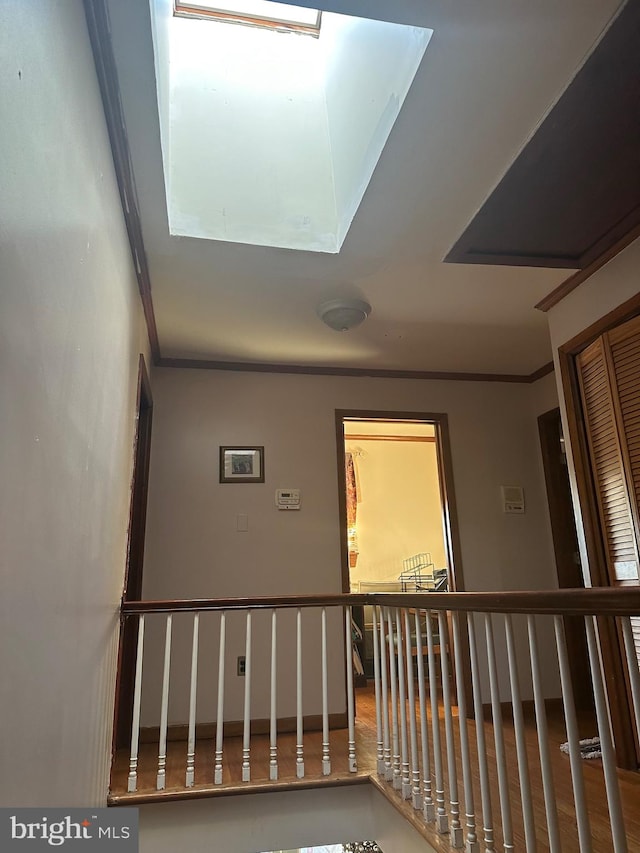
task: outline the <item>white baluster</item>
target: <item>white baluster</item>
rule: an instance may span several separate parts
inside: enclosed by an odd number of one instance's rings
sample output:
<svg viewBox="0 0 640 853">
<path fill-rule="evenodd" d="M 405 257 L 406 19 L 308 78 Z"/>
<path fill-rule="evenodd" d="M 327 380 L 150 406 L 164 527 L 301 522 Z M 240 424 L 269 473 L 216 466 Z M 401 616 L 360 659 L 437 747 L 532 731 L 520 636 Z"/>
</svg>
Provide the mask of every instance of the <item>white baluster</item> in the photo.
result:
<svg viewBox="0 0 640 853">
<path fill-rule="evenodd" d="M 407 608 L 403 609 L 407 678 L 407 699 L 409 719 L 411 767 L 411 796 L 414 809 L 419 810 L 422 806 L 422 800 L 420 788 L 420 776 L 418 750 L 416 718 L 415 696 L 410 623 L 409 612 Z"/>
<path fill-rule="evenodd" d="M 479 853 L 480 847 L 477 839 L 475 817 L 473 788 L 467 722 L 467 706 L 463 671 L 462 644 L 460 625 L 460 614 L 455 611 L 452 615 L 454 658 L 455 664 L 460 738 L 460 749 L 465 799 L 465 811 L 467 835 L 466 842 L 466 853 Z"/>
<path fill-rule="evenodd" d="M 355 715 L 354 692 L 353 665 L 352 615 L 352 611 L 350 606 L 345 608 L 345 629 L 346 651 L 347 693 L 348 735 L 348 764 L 349 772 L 357 772 L 357 765 L 355 747 Z"/>
<path fill-rule="evenodd" d="M 580 853 L 592 853 L 592 841 L 586 801 L 579 738 L 570 668 L 567 652 L 563 621 L 561 616 L 554 616 L 554 625 L 561 681 L 561 686 L 567 734 L 574 800 L 579 842 Z"/>
<path fill-rule="evenodd" d="M 166 757 L 167 743 L 168 709 L 170 666 L 172 622 L 172 614 L 168 614 L 166 621 L 164 661 L 162 690 L 161 699 L 161 710 L 158 767 L 156 785 L 157 790 L 163 790 L 166 785 Z"/>
<path fill-rule="evenodd" d="M 199 613 L 195 613 L 193 623 L 192 653 L 191 670 L 189 717 L 188 740 L 187 754 L 186 787 L 193 787 L 194 783 L 195 769 L 195 752 L 196 730 L 195 724 L 196 716 L 197 686 L 198 654 L 199 624 Z"/>
<path fill-rule="evenodd" d="M 392 780 L 393 788 L 400 790 L 402 781 L 401 777 L 400 760 L 400 752 L 398 719 L 397 696 L 396 655 L 394 640 L 394 633 L 391 609 L 387 610 L 387 622 L 388 636 L 391 691 L 392 749 L 392 755 L 393 775 Z"/>
<path fill-rule="evenodd" d="M 449 830 L 448 816 L 446 812 L 444 790 L 444 779 L 439 721 L 437 682 L 437 676 L 433 636 L 432 615 L 431 611 L 426 611 L 426 626 L 428 657 L 429 683 L 432 723 L 432 734 L 435 780 L 436 824 L 437 831 L 443 834 L 447 834 Z M 442 642 L 440 646 L 442 651 Z"/>
<path fill-rule="evenodd" d="M 296 633 L 297 637 L 296 642 L 297 657 L 296 676 L 296 729 L 297 733 L 296 752 L 296 774 L 297 778 L 304 778 L 305 771 L 304 766 L 303 727 L 302 684 L 302 613 L 300 608 L 297 609 Z"/>
<path fill-rule="evenodd" d="M 323 730 L 322 753 L 322 765 L 323 775 L 330 775 L 331 769 L 329 735 L 328 692 L 327 638 L 327 625 L 326 608 L 323 607 L 321 614 L 321 635 L 322 657 L 322 722 Z"/>
<path fill-rule="evenodd" d="M 630 683 L 633 703 L 636 727 L 636 731 L 640 734 L 640 673 L 637 653 L 635 647 L 631 623 L 629 617 L 621 617 L 620 619 L 624 641 Z"/>
<path fill-rule="evenodd" d="M 251 674 L 251 653 L 252 649 L 251 638 L 251 619 L 252 615 L 249 609 L 246 615 L 245 659 L 245 679 L 244 702 L 243 743 L 242 781 L 250 781 L 251 776 L 250 759 L 250 729 L 251 725 L 250 716 Z"/>
<path fill-rule="evenodd" d="M 450 830 L 451 847 L 460 848 L 464 846 L 463 831 L 460 820 L 460 810 L 458 798 L 457 770 L 455 756 L 455 746 L 453 728 L 452 702 L 449 673 L 449 662 L 447 644 L 448 629 L 446 619 L 446 614 L 442 611 L 438 611 L 438 628 L 439 632 L 443 697 L 448 772 L 451 821 Z"/>
<path fill-rule="evenodd" d="M 484 614 L 491 699 L 496 760 L 504 847 L 505 851 L 514 849 L 511 809 L 509 792 L 500 697 L 491 614 Z"/>
<path fill-rule="evenodd" d="M 476 638 L 474 626 L 473 614 L 469 614 L 468 621 L 468 629 L 474 711 L 479 770 L 482 810 L 484 844 L 486 853 L 494 853 L 495 849 L 491 799 L 491 789 L 488 768 L 484 724 L 484 717 Z"/>
<path fill-rule="evenodd" d="M 276 704 L 277 682 L 277 617 L 276 610 L 273 608 L 271 623 L 271 668 L 270 689 L 271 693 L 270 700 L 270 759 L 269 776 L 270 780 L 274 781 L 278 779 L 277 744 L 277 723 Z"/>
<path fill-rule="evenodd" d="M 223 751 L 223 737 L 224 721 L 223 716 L 224 710 L 224 691 L 226 624 L 226 614 L 222 610 L 220 622 L 219 649 L 218 684 L 217 699 L 216 736 L 214 780 L 214 784 L 222 784 L 223 778 L 223 767 L 222 763 Z"/>
<path fill-rule="evenodd" d="M 549 748 L 547 720 L 541 674 L 539 654 L 537 640 L 535 616 L 531 615 L 527 616 L 535 711 L 538 741 L 548 833 L 550 853 L 559 853 L 561 850 L 556 802 L 552 769 Z"/>
<path fill-rule="evenodd" d="M 378 634 L 377 607 L 372 604 L 372 626 L 373 646 L 374 668 L 374 679 L 376 710 L 376 733 L 377 737 L 376 746 L 376 767 L 378 775 L 384 775 L 384 746 L 382 717 L 383 713 L 382 706 L 381 681 L 380 656 L 380 643 Z"/>
<path fill-rule="evenodd" d="M 381 669 L 382 706 L 383 744 L 384 768 L 384 779 L 391 782 L 393 778 L 393 769 L 391 757 L 391 740 L 389 714 L 389 693 L 387 659 L 387 645 L 385 631 L 386 616 L 387 612 L 386 608 L 380 608 L 379 615 L 380 649 L 381 661 L 380 665 Z"/>
<path fill-rule="evenodd" d="M 511 693 L 514 726 L 524 828 L 525 835 L 526 851 L 536 851 L 536 840 L 535 825 L 531 795 L 528 759 L 527 758 L 526 742 L 515 645 L 513 630 L 512 618 L 510 614 L 505 614 L 504 619 Z"/>
<path fill-rule="evenodd" d="M 435 806 L 432 796 L 430 759 L 429 752 L 425 686 L 422 631 L 420 621 L 420 610 L 416 610 L 415 615 L 416 644 L 417 654 L 417 673 L 419 693 L 419 705 L 423 778 L 423 815 L 426 821 L 431 822 L 435 821 Z"/>
<path fill-rule="evenodd" d="M 585 617 L 585 623 L 593 689 L 605 780 L 605 784 L 612 836 L 614 853 L 627 853 L 628 848 L 620 798 L 613 741 L 596 634 L 596 616 Z"/>
<path fill-rule="evenodd" d="M 135 679 L 134 684 L 134 702 L 133 706 L 129 773 L 128 778 L 128 792 L 135 792 L 137 788 L 137 773 L 139 740 L 142 676 L 143 654 L 143 648 L 145 617 L 142 613 L 139 617 L 137 647 Z"/>
<path fill-rule="evenodd" d="M 395 613 L 397 645 L 399 692 L 399 710 L 401 737 L 401 755 L 402 759 L 401 768 L 401 793 L 403 799 L 409 799 L 411 795 L 411 784 L 409 766 L 409 758 L 406 715 L 407 714 L 406 699 L 405 672 L 400 611 L 397 607 Z"/>
</svg>

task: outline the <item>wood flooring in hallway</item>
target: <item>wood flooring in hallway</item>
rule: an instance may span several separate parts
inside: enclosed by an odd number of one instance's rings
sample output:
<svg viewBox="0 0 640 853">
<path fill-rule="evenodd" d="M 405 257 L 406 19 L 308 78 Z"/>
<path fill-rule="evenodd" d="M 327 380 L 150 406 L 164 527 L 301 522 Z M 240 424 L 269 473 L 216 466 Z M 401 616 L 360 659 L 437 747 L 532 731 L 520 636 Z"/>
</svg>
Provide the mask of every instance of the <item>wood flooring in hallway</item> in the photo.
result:
<svg viewBox="0 0 640 853">
<path fill-rule="evenodd" d="M 265 735 L 253 736 L 251 740 L 252 782 L 241 782 L 242 737 L 226 738 L 224 742 L 224 780 L 222 785 L 213 786 L 214 741 L 203 739 L 196 743 L 195 786 L 185 789 L 186 743 L 182 740 L 168 742 L 166 788 L 162 793 L 155 790 L 158 753 L 158 744 L 141 744 L 138 769 L 138 792 L 126 794 L 129 752 L 121 749 L 114 758 L 110 802 L 114 805 L 128 805 L 172 799 L 228 795 L 329 785 L 374 784 L 437 850 L 451 850 L 447 837 L 439 836 L 405 800 L 376 774 L 376 727 L 373 689 L 372 685 L 356 690 L 356 734 L 358 773 L 348 773 L 346 729 L 332 730 L 330 734 L 332 774 L 322 777 L 322 732 L 304 732 L 305 779 L 296 779 L 295 734 L 281 734 L 278 738 L 279 781 L 269 782 L 269 738 Z M 569 757 L 560 751 L 560 745 L 566 738 L 562 711 L 554 705 L 548 711 L 549 740 L 563 853 L 580 853 L 573 802 Z M 613 848 L 610 831 L 602 765 L 598 759 L 581 762 L 595 853 L 609 853 Z M 532 714 L 526 711 L 527 750 L 539 851 L 549 850 L 536 730 Z M 640 851 L 640 773 L 617 771 L 630 851 Z M 516 851 L 525 849 L 514 731 L 510 714 L 505 713 L 503 721 Z M 494 736 L 492 722 L 484 722 L 491 781 L 496 848 L 502 851 Z M 478 769 L 474 773 L 474 795 L 478 837 L 483 841 Z M 579 719 L 581 738 L 596 734 L 595 722 L 586 714 Z M 468 722 L 472 767 L 477 768 L 475 723 Z M 464 808 L 461 768 L 458 760 L 458 787 L 462 813 Z M 443 746 L 445 733 L 441 707 L 439 725 Z M 457 754 L 459 741 L 458 718 L 454 725 Z M 446 754 L 443 758 L 446 771 Z"/>
</svg>

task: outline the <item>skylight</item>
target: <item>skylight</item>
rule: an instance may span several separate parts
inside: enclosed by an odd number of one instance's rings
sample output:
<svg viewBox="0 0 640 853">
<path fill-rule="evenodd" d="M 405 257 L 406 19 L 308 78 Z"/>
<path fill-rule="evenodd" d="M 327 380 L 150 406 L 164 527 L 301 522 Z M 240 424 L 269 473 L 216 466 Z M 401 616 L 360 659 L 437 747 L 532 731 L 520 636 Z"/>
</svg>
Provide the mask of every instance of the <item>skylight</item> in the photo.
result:
<svg viewBox="0 0 640 853">
<path fill-rule="evenodd" d="M 232 2 L 207 2 L 185 3 L 175 0 L 174 11 L 178 16 L 209 18 L 220 21 L 294 30 L 318 34 L 320 27 L 321 11 L 314 9 L 310 9 L 287 4 L 272 2 L 268 0 L 236 0 Z"/>
<path fill-rule="evenodd" d="M 431 29 L 323 12 L 321 30 L 314 39 L 287 36 L 288 28 L 303 27 L 318 19 L 319 12 L 264 0 L 215 0 L 188 5 L 197 12 L 181 14 L 187 4 L 165 0 L 151 0 L 154 25 L 154 48 L 169 232 L 175 236 L 329 253 L 339 253 L 433 33 Z M 255 25 L 260 20 L 269 13 L 271 25 Z M 227 20 L 253 25 L 228 27 Z"/>
</svg>

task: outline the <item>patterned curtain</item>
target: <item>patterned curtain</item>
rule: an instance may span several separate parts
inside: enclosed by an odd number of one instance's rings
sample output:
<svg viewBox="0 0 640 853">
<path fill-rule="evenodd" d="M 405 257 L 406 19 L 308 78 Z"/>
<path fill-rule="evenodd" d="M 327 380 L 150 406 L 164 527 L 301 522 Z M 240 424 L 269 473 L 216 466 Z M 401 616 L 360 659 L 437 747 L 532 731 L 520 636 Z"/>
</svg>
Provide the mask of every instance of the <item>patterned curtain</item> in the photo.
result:
<svg viewBox="0 0 640 853">
<path fill-rule="evenodd" d="M 345 457 L 346 493 L 347 517 L 348 548 L 349 554 L 357 554 L 358 552 L 356 523 L 357 519 L 357 514 L 358 492 L 354 458 L 352 452 L 346 452 Z"/>
</svg>

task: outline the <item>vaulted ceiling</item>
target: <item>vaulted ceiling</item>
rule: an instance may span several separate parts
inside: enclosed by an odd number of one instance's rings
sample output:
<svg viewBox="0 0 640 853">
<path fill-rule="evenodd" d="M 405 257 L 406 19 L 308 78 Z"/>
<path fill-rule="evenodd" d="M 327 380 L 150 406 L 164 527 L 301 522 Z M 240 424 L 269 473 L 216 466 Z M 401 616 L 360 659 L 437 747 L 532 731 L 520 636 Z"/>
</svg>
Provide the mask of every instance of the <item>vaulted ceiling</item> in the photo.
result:
<svg viewBox="0 0 640 853">
<path fill-rule="evenodd" d="M 317 4 L 332 11 L 431 28 L 435 32 L 339 254 L 332 255 L 170 235 L 164 186 L 150 16 L 147 0 L 108 0 L 112 39 L 134 175 L 160 352 L 162 358 L 371 370 L 475 372 L 524 375 L 532 373 L 551 359 L 545 316 L 534 305 L 567 278 L 571 269 L 444 262 L 448 255 L 575 76 L 620 8 L 617 0 L 456 0 L 338 0 Z M 343 296 L 365 298 L 373 307 L 370 318 L 357 329 L 341 334 L 322 325 L 315 312 L 320 301 Z M 528 170 L 535 175 L 539 164 L 533 159 Z M 518 199 L 511 192 L 509 201 L 518 211 Z"/>
</svg>

